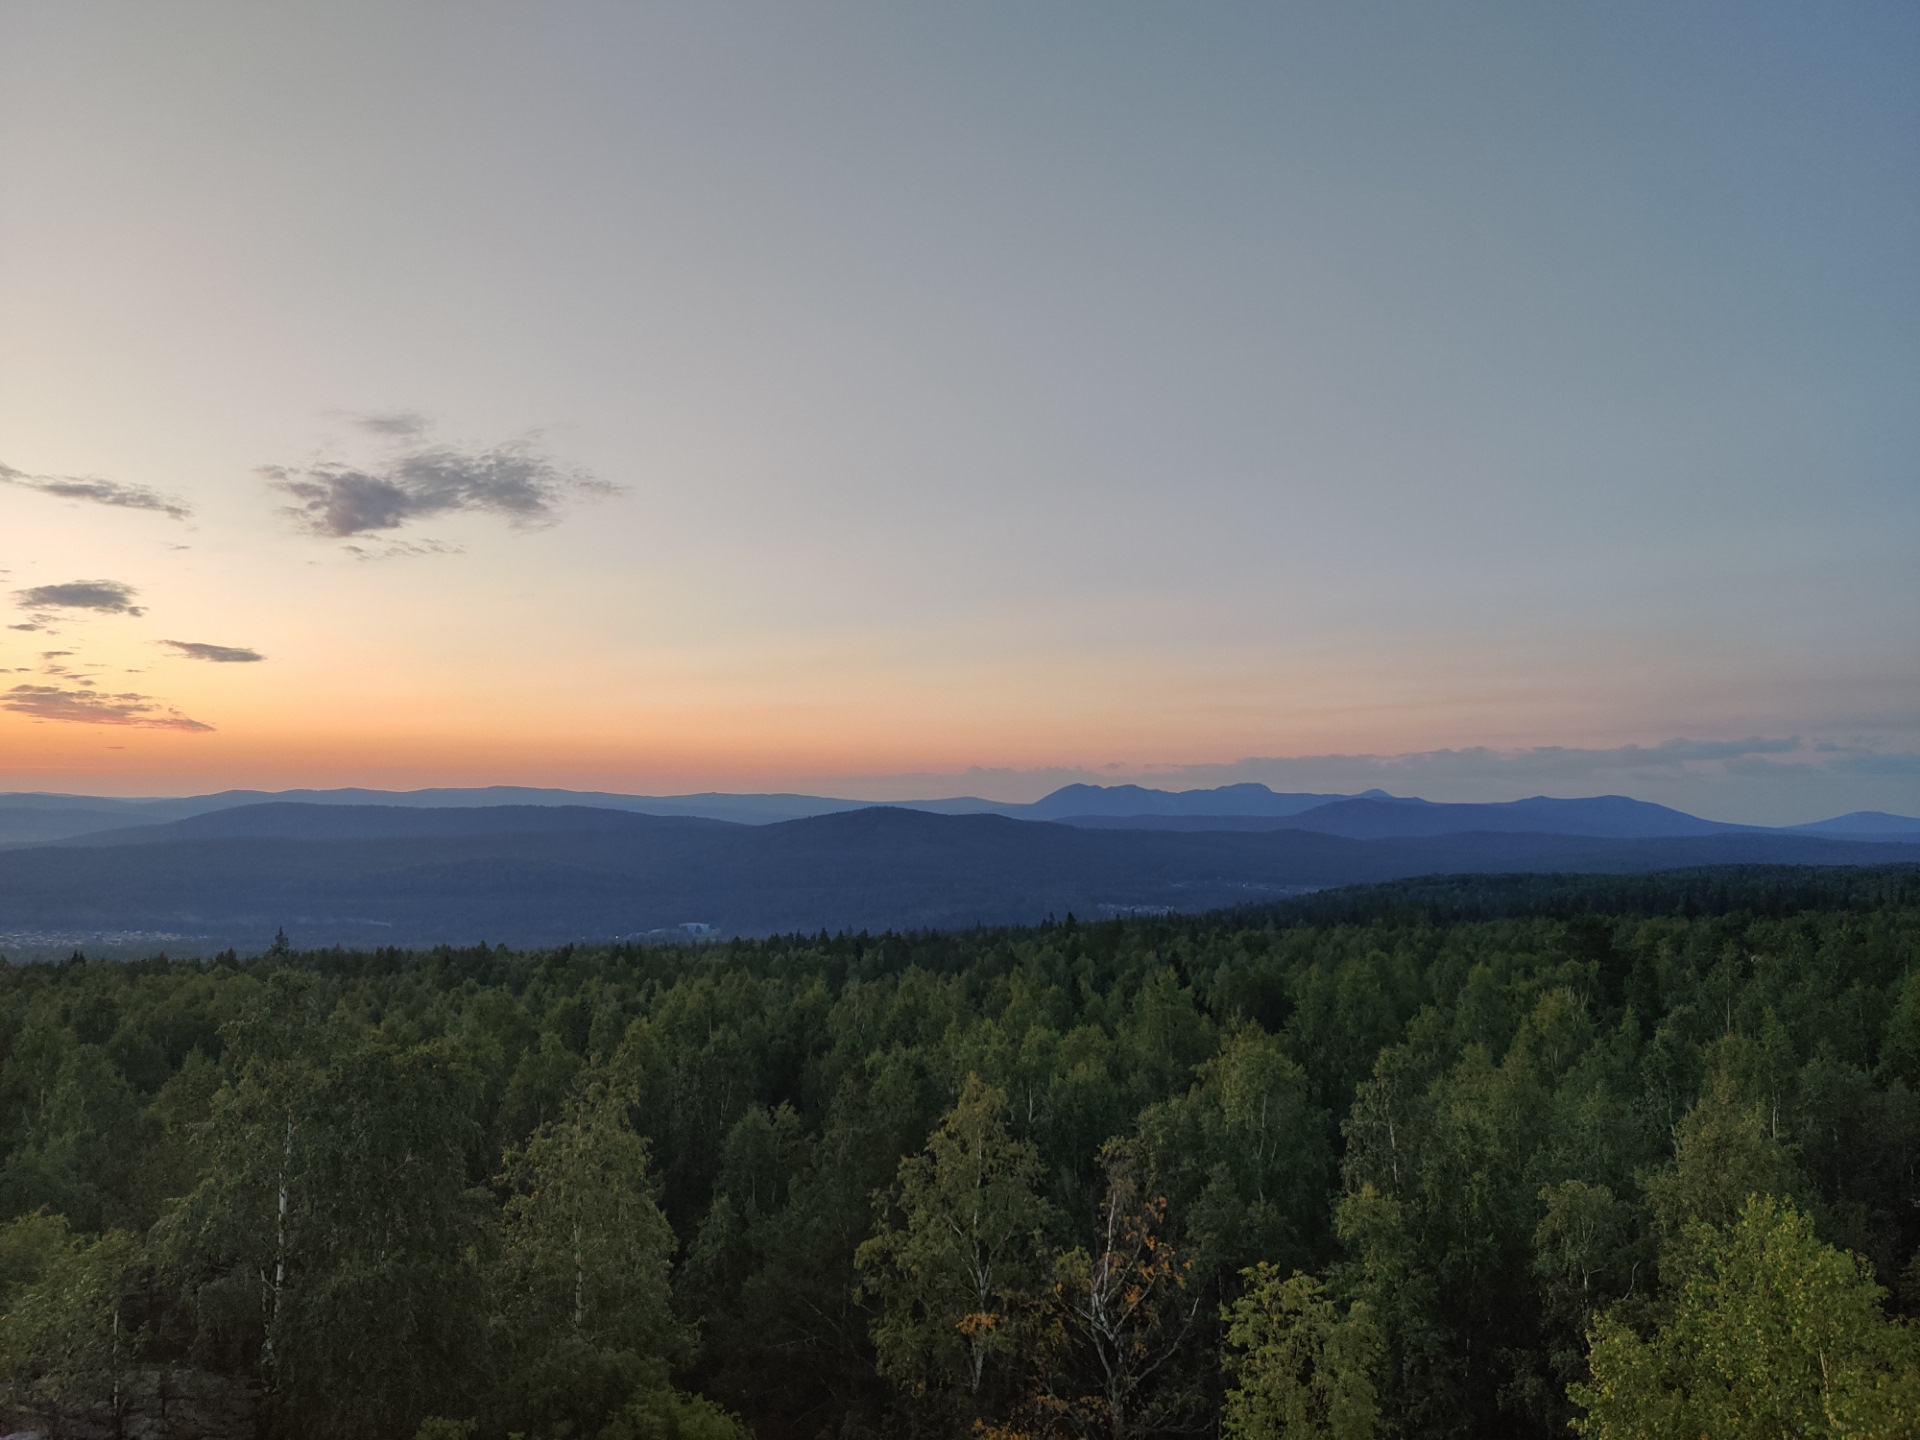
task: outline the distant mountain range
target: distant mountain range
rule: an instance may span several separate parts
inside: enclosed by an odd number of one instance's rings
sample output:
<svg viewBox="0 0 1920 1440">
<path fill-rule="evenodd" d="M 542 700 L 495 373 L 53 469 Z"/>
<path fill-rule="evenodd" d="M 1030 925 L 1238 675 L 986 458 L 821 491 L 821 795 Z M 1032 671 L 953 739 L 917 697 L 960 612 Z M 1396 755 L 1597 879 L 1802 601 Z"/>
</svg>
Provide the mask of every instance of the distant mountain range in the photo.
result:
<svg viewBox="0 0 1920 1440">
<path fill-rule="evenodd" d="M 1920 864 L 1920 822 L 1870 839 L 1874 818 L 1842 817 L 1861 831 L 1770 831 L 1722 825 L 1631 800 L 1525 801 L 1506 806 L 1444 806 L 1379 796 L 1314 800 L 1291 816 L 1258 814 L 1261 797 L 1236 786 L 1227 815 L 1204 814 L 1206 792 L 1188 792 L 1159 815 L 1071 815 L 1071 822 L 868 806 L 766 823 L 646 813 L 599 804 L 352 804 L 337 798 L 224 805 L 169 819 L 135 809 L 150 822 L 0 851 L 0 953 L 16 959 L 86 948 L 93 954 L 208 953 L 228 946 L 258 952 L 282 926 L 297 945 L 548 944 L 574 940 L 968 926 L 1227 906 L 1344 884 L 1459 872 L 1624 872 L 1724 864 Z M 1098 790 L 1061 803 L 1107 803 Z M 126 810 L 86 811 L 125 820 Z"/>
<path fill-rule="evenodd" d="M 32 843 L 115 829 L 164 823 L 212 812 L 276 802 L 334 806 L 378 806 L 417 809 L 444 809 L 513 806 L 586 807 L 634 813 L 727 820 L 747 824 L 764 824 L 870 807 L 873 802 L 798 795 L 708 793 L 668 797 L 657 797 L 506 786 L 475 788 L 444 788 L 397 792 L 353 788 L 272 792 L 234 790 L 193 797 L 137 799 L 39 794 L 0 794 L 0 844 Z M 1028 808 L 964 799 L 914 802 L 913 807 L 940 813 L 998 813 Z"/>
<path fill-rule="evenodd" d="M 1896 840 L 1920 836 L 1920 819 L 1867 811 L 1791 827 L 1744 826 L 1706 820 L 1662 806 L 1618 796 L 1558 799 L 1543 796 L 1496 804 L 1447 804 L 1368 791 L 1358 795 L 1274 792 L 1260 783 L 1172 792 L 1131 785 L 1068 785 L 1029 805 L 969 797 L 887 802 L 890 807 L 940 814 L 990 814 L 1098 828 L 1201 830 L 1299 829 L 1358 838 L 1432 836 L 1473 832 L 1558 834 L 1618 838 L 1649 838 L 1741 833 L 1806 834 L 1840 838 Z M 761 825 L 872 808 L 872 801 L 791 794 L 736 794 L 713 792 L 664 797 L 498 786 L 392 792 L 356 788 L 270 792 L 236 790 L 192 797 L 140 799 L 21 793 L 0 795 L 0 845 L 36 843 L 166 823 L 206 814 L 269 803 L 431 809 L 522 807 L 575 807 Z"/>
</svg>

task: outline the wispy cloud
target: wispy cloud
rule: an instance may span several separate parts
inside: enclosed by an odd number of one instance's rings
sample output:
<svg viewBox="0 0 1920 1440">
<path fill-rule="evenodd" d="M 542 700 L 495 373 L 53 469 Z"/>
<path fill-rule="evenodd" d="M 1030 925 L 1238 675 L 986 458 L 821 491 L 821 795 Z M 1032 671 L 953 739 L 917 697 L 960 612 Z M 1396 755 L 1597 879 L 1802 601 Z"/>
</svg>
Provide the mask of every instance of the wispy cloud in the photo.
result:
<svg viewBox="0 0 1920 1440">
<path fill-rule="evenodd" d="M 149 696 L 137 693 L 106 693 L 89 688 L 22 684 L 0 694 L 0 707 L 42 720 L 195 732 L 210 732 L 214 727 L 185 716 Z"/>
<path fill-rule="evenodd" d="M 559 463 L 538 449 L 531 437 L 481 449 L 427 442 L 428 421 L 410 411 L 355 417 L 359 428 L 398 445 L 398 453 L 374 465 L 321 461 L 302 466 L 265 466 L 257 472 L 274 488 L 296 501 L 284 511 L 307 533 L 337 540 L 394 531 L 413 521 L 460 513 L 494 513 L 519 529 L 553 524 L 566 501 L 615 493 L 617 487 Z"/>
<path fill-rule="evenodd" d="M 1396 754 L 1335 754 L 1289 758 L 1252 757 L 1228 764 L 1178 767 L 1169 773 L 1214 784 L 1250 779 L 1371 774 L 1383 785 L 1459 780 L 1492 781 L 1513 784 L 1546 784 L 1611 775 L 1647 777 L 1668 776 L 1745 761 L 1775 762 L 1804 748 L 1800 737 L 1749 737 L 1744 739 L 1700 741 L 1678 738 L 1655 745 L 1596 748 L 1545 746 L 1505 750 L 1483 746 Z"/>
<path fill-rule="evenodd" d="M 61 498 L 81 500 L 117 508 L 153 511 L 183 522 L 191 516 L 191 509 L 183 500 L 147 486 L 91 477 L 31 474 L 0 463 L 0 482 Z"/>
<path fill-rule="evenodd" d="M 1533 787 L 1600 787 L 1710 773 L 1723 774 L 1742 766 L 1776 766 L 1790 760 L 1819 764 L 1811 748 L 1799 737 L 1754 737 L 1728 740 L 1675 739 L 1658 744 L 1597 748 L 1545 746 L 1510 749 L 1472 747 L 1392 754 L 1328 754 L 1292 757 L 1250 757 L 1229 763 L 1142 767 L 1128 778 L 1159 785 L 1182 783 L 1199 787 L 1256 780 L 1279 789 L 1328 790 L 1378 787 L 1412 795 L 1455 784 L 1499 786 L 1512 791 Z"/>
<path fill-rule="evenodd" d="M 345 544 L 340 548 L 362 560 L 377 560 L 421 556 L 465 553 L 463 547 L 430 539 L 420 540 L 387 539 L 364 544 L 352 543 Z"/>
<path fill-rule="evenodd" d="M 89 610 L 98 612 L 139 616 L 144 614 L 144 608 L 132 603 L 138 591 L 124 583 L 110 580 L 94 580 L 40 586 L 14 592 L 14 598 L 21 608 L 31 611 L 44 611 L 58 609 Z"/>
<path fill-rule="evenodd" d="M 1822 760 L 1826 768 L 1842 774 L 1876 777 L 1920 778 L 1920 754 L 1878 752 L 1838 746 L 1821 746 Z"/>
<path fill-rule="evenodd" d="M 261 653 L 249 648 L 224 646 L 215 644 L 167 639 L 158 643 L 171 648 L 183 657 L 219 663 L 250 663 L 263 661 L 265 657 Z"/>
</svg>

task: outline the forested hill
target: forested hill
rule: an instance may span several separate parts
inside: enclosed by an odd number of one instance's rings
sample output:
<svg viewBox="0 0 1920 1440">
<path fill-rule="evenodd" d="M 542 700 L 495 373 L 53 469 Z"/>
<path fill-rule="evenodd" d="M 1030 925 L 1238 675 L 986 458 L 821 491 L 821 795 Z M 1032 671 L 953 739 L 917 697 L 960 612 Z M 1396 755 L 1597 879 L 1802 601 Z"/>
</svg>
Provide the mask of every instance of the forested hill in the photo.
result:
<svg viewBox="0 0 1920 1440">
<path fill-rule="evenodd" d="M 1364 839 L 1301 831 L 1255 833 L 1104 830 L 986 815 L 941 815 L 879 807 L 760 826 L 579 807 L 509 806 L 436 809 L 279 803 L 231 808 L 153 827 L 0 852 L 0 955 L 54 957 L 81 946 L 94 954 L 199 953 L 261 945 L 281 927 L 303 945 L 424 945 L 486 941 L 522 946 L 635 937 L 693 923 L 723 935 L 761 936 L 796 930 L 955 928 L 1037 922 L 1072 911 L 1084 918 L 1156 909 L 1196 912 L 1328 886 L 1464 871 L 1623 872 L 1742 863 L 1869 865 L 1920 860 L 1920 842 L 1884 843 L 1780 833 L 1630 837 L 1487 832 Z"/>
<path fill-rule="evenodd" d="M 151 1433 L 161 1410 L 201 1434 L 456 1440 L 677 1437 L 1237 1436 L 1558 1437 L 1582 1414 L 1596 1435 L 1913 1435 L 1920 1397 L 1920 1183 L 1920 873 L 1907 869 L 1425 879 L 1209 915 L 942 933 L 793 937 L 678 946 L 338 951 L 0 967 L 0 1357 L 7 1427 Z"/>
</svg>

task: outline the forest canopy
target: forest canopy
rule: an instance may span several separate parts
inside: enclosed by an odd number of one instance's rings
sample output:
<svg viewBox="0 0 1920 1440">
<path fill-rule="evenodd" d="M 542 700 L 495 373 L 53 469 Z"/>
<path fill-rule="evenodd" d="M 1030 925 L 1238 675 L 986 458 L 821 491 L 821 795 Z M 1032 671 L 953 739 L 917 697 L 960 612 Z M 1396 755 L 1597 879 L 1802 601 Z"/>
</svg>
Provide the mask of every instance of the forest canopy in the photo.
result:
<svg viewBox="0 0 1920 1440">
<path fill-rule="evenodd" d="M 988 931 L 803 937 L 660 946 L 306 953 L 290 942 L 255 957 L 0 966 L 0 1383 L 12 1425 L 102 1436 L 163 1422 L 212 1434 L 452 1440 L 753 1436 L 1422 1437 L 1741 1435 L 1907 1436 L 1920 1430 L 1920 871 L 1722 870 L 1633 877 L 1465 877 L 1323 893 L 1277 907 Z"/>
</svg>

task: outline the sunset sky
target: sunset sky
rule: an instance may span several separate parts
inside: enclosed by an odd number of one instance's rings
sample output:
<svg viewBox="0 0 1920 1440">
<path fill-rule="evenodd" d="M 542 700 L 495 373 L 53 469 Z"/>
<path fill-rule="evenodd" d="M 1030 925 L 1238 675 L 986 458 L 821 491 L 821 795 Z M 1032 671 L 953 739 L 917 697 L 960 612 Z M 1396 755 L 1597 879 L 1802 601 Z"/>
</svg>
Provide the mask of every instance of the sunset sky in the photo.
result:
<svg viewBox="0 0 1920 1440">
<path fill-rule="evenodd" d="M 0 25 L 0 670 L 0 789 L 170 795 L 233 787 L 533 784 L 663 793 L 708 789 L 1031 798 L 1071 778 L 1393 791 L 1452 800 L 1621 791 L 1733 820 L 1787 823 L 1865 807 L 1920 815 L 1920 9 L 1910 4 L 1518 5 L 131 3 L 13 0 Z"/>
</svg>

